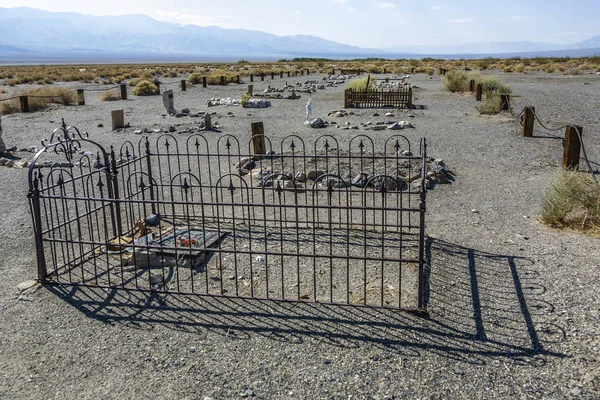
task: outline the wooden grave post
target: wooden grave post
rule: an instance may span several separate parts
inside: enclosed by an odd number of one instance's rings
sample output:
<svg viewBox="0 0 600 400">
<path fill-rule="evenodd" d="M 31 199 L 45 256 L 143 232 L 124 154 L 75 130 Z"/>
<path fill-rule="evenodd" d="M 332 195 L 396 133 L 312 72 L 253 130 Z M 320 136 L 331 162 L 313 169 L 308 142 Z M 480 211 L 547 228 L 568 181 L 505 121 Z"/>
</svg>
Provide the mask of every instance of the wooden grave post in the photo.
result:
<svg viewBox="0 0 600 400">
<path fill-rule="evenodd" d="M 24 112 L 29 112 L 30 110 L 28 98 L 28 96 L 21 96 L 19 97 L 20 101 L 21 111 Z"/>
<path fill-rule="evenodd" d="M 264 133 L 264 127 L 263 122 L 256 122 L 251 124 L 252 138 L 254 154 L 257 155 L 266 153 Z"/>
<path fill-rule="evenodd" d="M 469 82 L 469 88 L 470 92 L 474 92 L 475 90 L 475 80 L 473 79 L 472 78 Z"/>
<path fill-rule="evenodd" d="M 207 86 L 207 80 L 206 76 L 203 76 L 202 79 L 202 84 L 203 88 L 206 88 Z"/>
<path fill-rule="evenodd" d="M 181 82 L 181 87 L 182 91 L 186 91 L 186 82 L 187 81 L 183 80 Z"/>
<path fill-rule="evenodd" d="M 254 82 L 254 75 L 252 74 L 250 74 L 250 82 Z"/>
<path fill-rule="evenodd" d="M 509 109 L 510 99 L 510 95 L 506 94 L 501 94 L 500 97 L 500 106 L 501 110 L 508 111 Z"/>
<path fill-rule="evenodd" d="M 125 84 L 120 84 L 121 98 L 123 100 L 127 100 L 127 85 Z"/>
<path fill-rule="evenodd" d="M 248 86 L 247 93 L 249 96 L 253 96 L 253 84 L 249 84 Z"/>
<path fill-rule="evenodd" d="M 112 122 L 112 129 L 113 131 L 119 128 L 123 128 L 125 126 L 124 119 L 124 112 L 123 108 L 118 110 L 114 110 L 111 112 Z"/>
<path fill-rule="evenodd" d="M 220 76 L 220 85 L 226 85 L 225 78 L 225 76 Z"/>
<path fill-rule="evenodd" d="M 207 112 L 204 116 L 205 128 L 207 130 L 213 129 L 212 128 L 211 114 Z"/>
<path fill-rule="evenodd" d="M 580 135 L 582 135 L 582 127 L 573 125 L 566 127 L 565 137 L 563 157 L 563 168 L 568 169 L 578 169 L 580 157 L 581 143 L 580 139 Z"/>
<path fill-rule="evenodd" d="M 481 83 L 480 83 L 476 85 L 476 101 L 482 101 L 482 98 L 483 88 Z"/>
<path fill-rule="evenodd" d="M 534 107 L 526 106 L 523 112 L 523 128 L 522 132 L 524 137 L 532 137 L 533 135 L 535 117 L 534 116 L 535 111 Z"/>
<path fill-rule="evenodd" d="M 78 105 L 85 105 L 85 99 L 84 90 L 82 89 L 77 89 L 77 95 Z"/>
</svg>

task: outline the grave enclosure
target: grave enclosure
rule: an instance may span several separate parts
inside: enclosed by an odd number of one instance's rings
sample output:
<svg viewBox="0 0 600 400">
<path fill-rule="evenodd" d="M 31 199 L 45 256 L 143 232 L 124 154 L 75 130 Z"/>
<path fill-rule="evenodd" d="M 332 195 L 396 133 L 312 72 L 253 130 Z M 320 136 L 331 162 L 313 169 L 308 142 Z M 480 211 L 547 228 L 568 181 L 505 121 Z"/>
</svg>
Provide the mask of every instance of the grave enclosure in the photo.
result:
<svg viewBox="0 0 600 400">
<path fill-rule="evenodd" d="M 92 286 L 135 290 L 373 306 L 415 310 L 424 310 L 425 265 L 424 244 L 426 145 L 423 138 L 417 146 L 401 135 L 392 135 L 378 148 L 367 135 L 359 135 L 342 142 L 327 134 L 308 143 L 295 134 L 274 143 L 262 135 L 243 144 L 231 135 L 212 136 L 199 134 L 177 138 L 169 134 L 142 138 L 137 144 L 126 140 L 120 148 L 105 149 L 86 134 L 63 123 L 35 156 L 29 170 L 29 194 L 35 235 L 39 278 L 43 283 Z M 47 160 L 53 167 L 35 168 Z"/>
</svg>

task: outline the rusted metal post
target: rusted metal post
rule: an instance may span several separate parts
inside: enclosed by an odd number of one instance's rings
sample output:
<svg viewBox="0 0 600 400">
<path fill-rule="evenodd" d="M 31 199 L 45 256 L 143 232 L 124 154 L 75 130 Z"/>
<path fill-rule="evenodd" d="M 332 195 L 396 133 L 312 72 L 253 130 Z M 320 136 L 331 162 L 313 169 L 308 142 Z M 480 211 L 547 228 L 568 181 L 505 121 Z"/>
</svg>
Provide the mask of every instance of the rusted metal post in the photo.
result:
<svg viewBox="0 0 600 400">
<path fill-rule="evenodd" d="M 121 98 L 123 100 L 127 100 L 127 85 L 125 84 L 120 84 Z"/>
<path fill-rule="evenodd" d="M 77 95 L 78 105 L 85 105 L 85 99 L 84 90 L 82 89 L 77 89 Z"/>
<path fill-rule="evenodd" d="M 264 133 L 264 127 L 263 122 L 254 122 L 256 123 L 251 123 L 252 139 L 254 154 L 257 155 L 266 153 Z"/>
<path fill-rule="evenodd" d="M 202 84 L 203 88 L 206 88 L 207 86 L 207 80 L 206 76 L 203 76 L 202 79 Z"/>
<path fill-rule="evenodd" d="M 500 97 L 500 106 L 501 110 L 508 111 L 509 109 L 510 99 L 510 95 L 506 94 L 501 94 Z"/>
<path fill-rule="evenodd" d="M 181 83 L 181 87 L 182 91 L 186 91 L 186 80 L 182 80 Z"/>
<path fill-rule="evenodd" d="M 482 96 L 483 90 L 482 83 L 481 85 L 480 83 L 476 85 L 476 101 L 482 101 Z"/>
<path fill-rule="evenodd" d="M 21 111 L 24 112 L 29 112 L 30 110 L 28 98 L 28 96 L 21 96 L 19 97 L 20 101 Z"/>
<path fill-rule="evenodd" d="M 31 203 L 34 221 L 34 232 L 36 247 L 38 270 L 38 281 L 44 281 L 47 277 L 47 269 L 43 243 L 43 229 L 40 202 L 40 195 L 37 172 L 33 182 L 33 187 L 30 191 L 28 196 Z"/>
<path fill-rule="evenodd" d="M 563 168 L 568 169 L 578 169 L 579 165 L 581 145 L 582 127 L 580 126 L 571 125 L 566 128 L 564 145 L 563 160 Z"/>
<path fill-rule="evenodd" d="M 534 116 L 535 109 L 533 107 L 527 106 L 524 108 L 523 117 L 523 136 L 526 137 L 531 137 L 533 136 L 534 126 L 535 117 Z"/>
</svg>

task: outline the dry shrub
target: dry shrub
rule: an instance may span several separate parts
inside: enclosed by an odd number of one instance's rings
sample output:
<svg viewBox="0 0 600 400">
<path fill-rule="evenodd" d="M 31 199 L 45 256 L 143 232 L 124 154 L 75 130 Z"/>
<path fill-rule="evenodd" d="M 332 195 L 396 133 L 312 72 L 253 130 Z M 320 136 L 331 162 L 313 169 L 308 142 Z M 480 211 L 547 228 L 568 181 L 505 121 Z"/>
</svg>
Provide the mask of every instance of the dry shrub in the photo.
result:
<svg viewBox="0 0 600 400">
<path fill-rule="evenodd" d="M 192 73 L 188 78 L 188 82 L 192 84 L 198 84 L 202 83 L 202 77 L 203 75 L 196 73 Z"/>
<path fill-rule="evenodd" d="M 26 90 L 15 93 L 15 96 L 29 96 L 28 100 L 30 111 L 37 111 L 45 109 L 52 103 L 57 104 L 69 105 L 75 102 L 76 98 L 76 94 L 72 89 L 61 87 L 42 87 L 44 88 Z M 4 115 L 22 111 L 21 110 L 19 98 L 6 101 L 0 103 L 0 113 Z"/>
<path fill-rule="evenodd" d="M 500 93 L 495 91 L 487 92 L 484 102 L 475 108 L 482 114 L 498 114 L 501 110 L 501 100 Z"/>
<path fill-rule="evenodd" d="M 137 96 L 142 96 L 155 95 L 159 94 L 159 87 L 153 83 L 144 79 L 137 84 L 133 90 L 133 94 Z"/>
<path fill-rule="evenodd" d="M 570 228 L 596 234 L 600 233 L 600 186 L 589 173 L 561 170 L 553 182 L 551 188 L 544 198 L 542 204 L 541 221 L 553 227 L 562 228 Z"/>
<path fill-rule="evenodd" d="M 113 90 L 107 90 L 109 91 L 102 92 L 102 94 L 100 96 L 100 100 L 103 101 L 116 101 L 121 99 L 120 94 Z"/>
</svg>

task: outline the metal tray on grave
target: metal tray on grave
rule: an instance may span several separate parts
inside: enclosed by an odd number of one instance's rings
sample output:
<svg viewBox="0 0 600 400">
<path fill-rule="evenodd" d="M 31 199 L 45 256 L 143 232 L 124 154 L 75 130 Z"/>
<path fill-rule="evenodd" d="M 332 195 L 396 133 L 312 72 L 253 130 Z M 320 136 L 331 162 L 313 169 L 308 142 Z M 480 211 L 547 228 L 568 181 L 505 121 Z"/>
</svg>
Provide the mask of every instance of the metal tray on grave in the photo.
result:
<svg viewBox="0 0 600 400">
<path fill-rule="evenodd" d="M 219 233 L 215 231 L 203 230 L 199 228 L 183 229 L 180 230 L 176 228 L 174 231 L 149 243 L 154 246 L 162 246 L 163 248 L 156 254 L 159 254 L 176 257 L 177 255 L 185 257 L 190 257 L 195 258 L 206 252 L 210 252 L 209 248 L 214 246 L 226 233 L 224 232 Z M 180 238 L 188 240 L 194 239 L 198 242 L 194 247 L 176 246 Z"/>
</svg>

